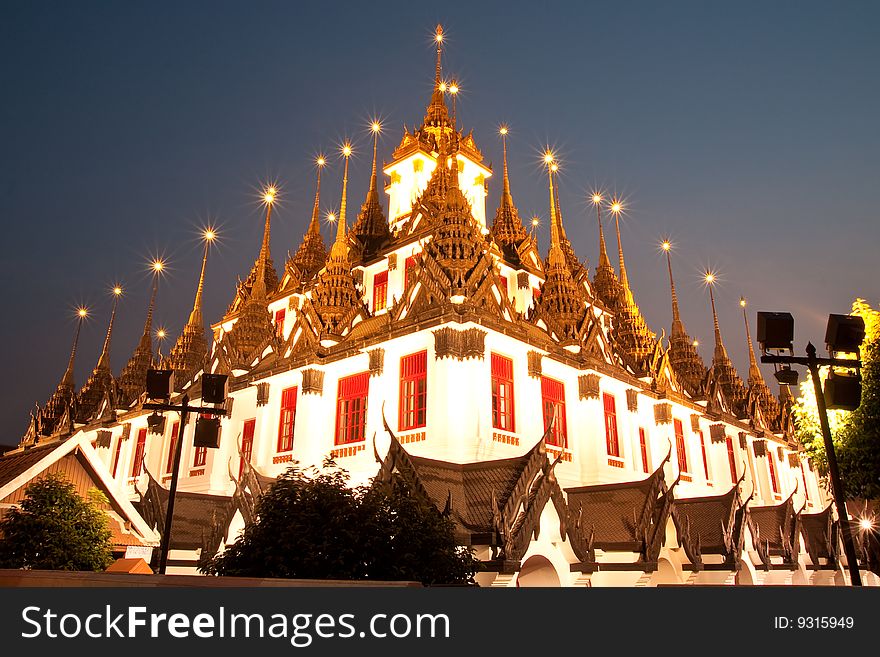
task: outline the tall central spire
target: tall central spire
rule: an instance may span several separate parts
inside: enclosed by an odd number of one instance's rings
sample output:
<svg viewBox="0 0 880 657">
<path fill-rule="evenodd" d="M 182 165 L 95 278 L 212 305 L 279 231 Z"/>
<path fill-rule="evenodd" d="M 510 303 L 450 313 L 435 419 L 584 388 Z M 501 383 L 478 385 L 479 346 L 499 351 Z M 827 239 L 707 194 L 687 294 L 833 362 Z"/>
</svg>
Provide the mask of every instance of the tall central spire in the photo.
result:
<svg viewBox="0 0 880 657">
<path fill-rule="evenodd" d="M 214 232 L 209 228 L 204 234 L 205 247 L 202 260 L 200 273 L 193 307 L 188 319 L 187 326 L 197 327 L 200 331 L 204 330 L 204 325 L 202 311 L 202 299 L 206 267 L 209 249 L 210 245 L 215 238 Z"/>
<path fill-rule="evenodd" d="M 432 95 L 425 115 L 423 127 L 446 128 L 450 127 L 449 115 L 444 96 L 445 85 L 442 79 L 442 48 L 445 36 L 442 25 L 438 24 L 435 29 L 434 38 L 436 45 L 436 53 L 435 76 Z"/>
</svg>

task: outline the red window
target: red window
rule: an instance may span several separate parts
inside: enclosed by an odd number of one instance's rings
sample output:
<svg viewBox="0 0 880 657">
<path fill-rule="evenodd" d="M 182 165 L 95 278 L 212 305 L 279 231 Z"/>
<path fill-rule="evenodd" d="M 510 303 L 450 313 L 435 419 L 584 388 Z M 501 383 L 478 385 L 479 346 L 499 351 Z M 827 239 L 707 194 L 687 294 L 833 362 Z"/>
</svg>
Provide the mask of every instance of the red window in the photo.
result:
<svg viewBox="0 0 880 657">
<path fill-rule="evenodd" d="M 767 447 L 767 458 L 772 489 L 773 494 L 779 494 L 779 487 L 774 460 L 775 460 L 772 451 Z"/>
<path fill-rule="evenodd" d="M 737 479 L 736 459 L 734 443 L 731 437 L 727 435 L 726 442 L 729 462 L 731 479 L 731 483 L 736 483 Z"/>
<path fill-rule="evenodd" d="M 282 391 L 280 419 L 277 446 L 278 453 L 290 451 L 292 447 L 295 421 L 297 396 L 297 387 L 291 387 Z"/>
<path fill-rule="evenodd" d="M 278 337 L 283 337 L 284 322 L 286 315 L 286 310 L 282 308 L 276 311 L 274 317 L 275 330 Z"/>
<path fill-rule="evenodd" d="M 409 257 L 405 259 L 404 276 L 404 290 L 408 287 L 410 278 L 410 274 L 412 269 L 416 264 L 417 254 Z"/>
<path fill-rule="evenodd" d="M 707 457 L 706 446 L 703 432 L 700 430 L 697 431 L 699 437 L 701 449 L 705 477 L 707 481 L 710 479 L 709 475 L 709 471 Z"/>
<path fill-rule="evenodd" d="M 112 475 L 115 479 L 121 454 L 121 452 L 123 439 L 121 435 L 117 442 L 113 460 Z"/>
<path fill-rule="evenodd" d="M 533 287 L 532 289 L 533 295 L 533 299 L 537 300 L 538 299 L 539 299 L 541 295 L 541 291 L 539 287 Z"/>
<path fill-rule="evenodd" d="M 375 275 L 373 283 L 373 310 L 374 312 L 385 309 L 387 305 L 388 277 L 388 271 L 386 270 Z"/>
<path fill-rule="evenodd" d="M 508 296 L 509 292 L 508 291 L 508 279 L 504 275 L 498 274 L 498 283 L 503 295 L 504 296 Z"/>
<path fill-rule="evenodd" d="M 143 465 L 146 444 L 147 428 L 142 428 L 138 432 L 132 464 L 131 476 L 134 477 L 139 476 Z"/>
<path fill-rule="evenodd" d="M 607 452 L 609 456 L 620 457 L 620 448 L 617 423 L 616 418 L 616 404 L 614 396 L 607 393 L 603 393 L 603 402 L 605 423 L 606 443 Z"/>
<path fill-rule="evenodd" d="M 239 472 L 240 479 L 244 470 L 245 463 L 250 463 L 251 459 L 255 429 L 255 419 L 250 419 L 244 422 L 242 436 L 241 452 Z"/>
<path fill-rule="evenodd" d="M 179 421 L 173 424 L 170 438 L 170 442 L 166 466 L 166 473 L 171 473 L 173 470 L 175 452 L 177 443 L 180 424 Z"/>
<path fill-rule="evenodd" d="M 492 420 L 494 428 L 511 432 L 515 431 L 514 417 L 513 374 L 513 361 L 509 358 L 493 353 L 491 353 L 491 384 L 492 406 Z"/>
<path fill-rule="evenodd" d="M 365 436 L 366 415 L 369 386 L 369 371 L 339 379 L 335 439 L 335 444 L 344 444 L 364 440 Z"/>
<path fill-rule="evenodd" d="M 567 447 L 567 432 L 565 406 L 564 384 L 559 381 L 542 376 L 541 381 L 542 404 L 545 433 L 553 422 L 555 415 L 556 421 L 548 438 L 548 444 L 564 448 Z"/>
<path fill-rule="evenodd" d="M 679 470 L 684 473 L 689 473 L 686 448 L 682 423 L 679 419 L 674 419 L 674 429 L 676 441 L 677 455 L 679 467 Z"/>
<path fill-rule="evenodd" d="M 403 431 L 426 426 L 426 374 L 427 352 L 423 351 L 401 358 L 400 371 L 399 430 Z"/>
<path fill-rule="evenodd" d="M 644 473 L 649 473 L 649 467 L 647 451 L 647 439 L 646 432 L 644 428 L 639 428 L 639 438 L 641 455 Z"/>
<path fill-rule="evenodd" d="M 200 467 L 206 465 L 207 455 L 207 447 L 197 447 L 194 452 L 193 467 Z"/>
</svg>

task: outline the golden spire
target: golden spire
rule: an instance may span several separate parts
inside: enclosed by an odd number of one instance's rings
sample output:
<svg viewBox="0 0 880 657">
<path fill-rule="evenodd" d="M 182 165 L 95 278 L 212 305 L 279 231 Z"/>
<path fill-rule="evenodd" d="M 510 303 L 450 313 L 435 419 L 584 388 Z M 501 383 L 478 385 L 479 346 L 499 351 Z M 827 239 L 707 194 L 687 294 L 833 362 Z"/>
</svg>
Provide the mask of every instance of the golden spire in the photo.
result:
<svg viewBox="0 0 880 657">
<path fill-rule="evenodd" d="M 723 344 L 716 310 L 713 290 L 716 279 L 716 275 L 710 272 L 706 272 L 705 277 L 705 281 L 709 289 L 711 307 L 713 318 L 715 341 L 715 360 L 728 359 L 726 350 Z"/>
<path fill-rule="evenodd" d="M 178 390 L 202 367 L 208 350 L 202 312 L 202 298 L 209 247 L 216 238 L 216 233 L 213 228 L 209 227 L 204 230 L 202 235 L 205 245 L 198 284 L 193 307 L 188 320 L 170 352 L 163 366 L 172 369 L 176 372 L 175 379 L 175 384 Z"/>
<path fill-rule="evenodd" d="M 439 88 L 442 81 L 442 66 L 441 62 L 442 50 L 442 46 L 444 34 L 442 25 L 438 23 L 435 29 L 435 33 L 434 38 L 437 45 L 436 52 L 435 88 Z"/>
<path fill-rule="evenodd" d="M 500 201 L 491 230 L 492 236 L 501 247 L 516 246 L 528 238 L 528 234 L 523 226 L 512 198 L 509 179 L 507 151 L 507 137 L 509 130 L 506 125 L 502 125 L 499 129 L 503 147 L 503 187 Z M 504 253 L 512 255 L 516 252 L 512 249 L 507 249 Z"/>
<path fill-rule="evenodd" d="M 152 322 L 154 307 L 158 289 L 159 276 L 164 267 L 164 263 L 159 260 L 155 260 L 152 265 L 153 273 L 153 286 L 142 336 L 140 342 L 123 368 L 118 380 L 121 406 L 127 406 L 143 392 L 146 386 L 146 379 L 147 371 L 152 365 L 154 361 L 152 347 Z"/>
<path fill-rule="evenodd" d="M 435 75 L 434 86 L 430 102 L 428 106 L 423 124 L 423 127 L 428 127 L 441 128 L 449 126 L 449 117 L 444 96 L 445 84 L 442 80 L 442 67 L 441 62 L 443 41 L 445 37 L 445 32 L 439 23 L 435 29 L 434 39 L 437 46 L 436 55 Z"/>
<path fill-rule="evenodd" d="M 203 233 L 203 237 L 205 245 L 198 284 L 193 307 L 186 326 L 198 327 L 202 332 L 204 329 L 204 324 L 202 314 L 202 298 L 207 259 L 210 245 L 214 240 L 216 235 L 213 229 L 207 228 Z"/>
<path fill-rule="evenodd" d="M 380 204 L 378 190 L 377 157 L 378 140 L 382 127 L 378 120 L 374 120 L 370 127 L 373 137 L 373 150 L 370 186 L 363 204 L 350 232 L 351 242 L 358 256 L 363 260 L 368 259 L 377 253 L 391 238 L 391 234 Z"/>
<path fill-rule="evenodd" d="M 599 267 L 606 267 L 611 269 L 610 259 L 608 257 L 602 222 L 601 211 L 603 198 L 600 192 L 594 192 L 591 197 L 591 201 L 596 208 L 600 242 Z"/>
<path fill-rule="evenodd" d="M 348 248 L 345 241 L 347 225 L 346 225 L 347 191 L 349 159 L 352 153 L 351 145 L 346 141 L 342 147 L 342 152 L 344 159 L 344 164 L 342 194 L 339 214 L 337 220 L 336 237 L 330 253 L 331 258 L 336 257 L 347 256 Z"/>
<path fill-rule="evenodd" d="M 611 204 L 610 209 L 615 218 L 615 222 L 619 257 L 620 281 L 625 290 L 629 290 L 628 280 L 623 253 L 619 221 L 619 217 L 623 209 L 621 202 L 617 199 L 613 199 Z"/>
<path fill-rule="evenodd" d="M 750 386 L 758 382 L 764 383 L 763 377 L 758 366 L 750 334 L 750 329 L 746 311 L 746 307 L 747 303 L 745 298 L 741 296 L 740 303 L 742 309 L 746 332 L 749 354 L 749 360 L 750 364 L 748 382 Z"/>
<path fill-rule="evenodd" d="M 549 185 L 550 227 L 551 241 L 548 259 L 551 266 L 559 264 L 565 264 L 564 255 L 562 251 L 558 215 L 557 217 L 556 199 L 554 191 L 553 177 L 554 173 L 558 170 L 558 166 L 555 162 L 553 154 L 548 150 L 545 154 L 544 160 L 547 165 Z"/>
<path fill-rule="evenodd" d="M 320 198 L 321 176 L 322 170 L 325 165 L 326 161 L 324 157 L 320 155 L 315 160 L 317 170 L 316 179 L 316 189 L 312 215 L 308 231 L 309 233 L 320 234 Z"/>
<path fill-rule="evenodd" d="M 119 285 L 115 285 L 112 291 L 114 295 L 114 300 L 111 315 L 101 353 L 96 369 L 110 370 L 110 366 L 109 357 L 112 333 L 119 299 L 124 291 Z"/>
<path fill-rule="evenodd" d="M 704 393 L 703 385 L 707 369 L 696 350 L 697 343 L 688 336 L 680 316 L 677 296 L 672 273 L 671 260 L 671 251 L 672 245 L 669 240 L 664 240 L 661 244 L 661 248 L 665 251 L 669 276 L 672 301 L 672 326 L 669 341 L 669 362 L 678 380 L 687 392 L 693 397 L 702 397 Z"/>
<path fill-rule="evenodd" d="M 670 253 L 672 244 L 667 240 L 664 240 L 661 245 L 666 255 L 668 271 L 670 283 L 672 307 L 672 334 L 684 334 L 684 328 L 681 320 L 677 296 L 673 276 L 671 264 L 671 257 Z"/>
<path fill-rule="evenodd" d="M 309 280 L 325 265 L 327 254 L 321 229 L 320 218 L 320 194 L 322 169 L 327 164 L 324 155 L 319 155 L 316 159 L 317 174 L 315 198 L 312 215 L 308 229 L 295 255 L 289 260 L 296 268 L 298 272 L 298 282 L 304 282 Z"/>
<path fill-rule="evenodd" d="M 77 324 L 72 347 L 67 367 L 59 385 L 59 388 L 63 386 L 72 390 L 75 388 L 74 374 L 75 358 L 82 324 L 88 313 L 87 308 L 81 307 L 77 309 Z"/>
</svg>

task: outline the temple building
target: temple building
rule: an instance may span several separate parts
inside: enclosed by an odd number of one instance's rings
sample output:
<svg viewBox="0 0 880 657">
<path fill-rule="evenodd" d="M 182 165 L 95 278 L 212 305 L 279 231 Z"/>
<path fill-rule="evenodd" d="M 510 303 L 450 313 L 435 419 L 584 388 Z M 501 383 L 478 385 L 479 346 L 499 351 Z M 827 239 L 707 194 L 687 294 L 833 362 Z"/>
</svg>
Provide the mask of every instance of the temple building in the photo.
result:
<svg viewBox="0 0 880 657">
<path fill-rule="evenodd" d="M 433 90 L 420 125 L 404 129 L 387 162 L 378 160 L 380 125 L 374 125 L 369 190 L 356 215 L 350 212 L 348 195 L 350 146 L 344 146 L 342 189 L 321 189 L 322 158 L 318 162 L 314 204 L 301 245 L 282 245 L 292 253 L 278 273 L 272 258 L 271 222 L 276 190 L 267 188 L 262 240 L 251 271 L 234 286 L 227 312 L 213 323 L 206 341 L 202 307 L 208 239 L 191 314 L 173 348 L 165 359 L 154 353 L 149 339 L 155 290 L 150 302 L 143 337 L 118 379 L 108 369 L 113 316 L 96 369 L 78 394 L 72 372 L 77 340 L 57 390 L 45 406 L 37 408 L 19 448 L 0 461 L 49 445 L 74 441 L 113 489 L 119 509 L 142 518 L 132 525 L 151 546 L 163 528 L 176 440 L 183 441 L 169 572 L 194 573 L 197 561 L 235 541 L 261 493 L 291 464 L 319 465 L 330 455 L 358 484 L 398 471 L 415 480 L 414 490 L 451 515 L 460 544 L 471 546 L 484 565 L 477 577 L 480 586 L 645 586 L 661 584 L 841 584 L 847 576 L 829 495 L 793 434 L 788 389 L 774 397 L 757 366 L 746 320 L 751 365 L 747 381 L 741 380 L 724 347 L 711 286 L 707 310 L 714 314 L 715 344 L 712 363 L 704 364 L 685 329 L 676 294 L 671 254 L 658 276 L 670 276 L 672 317 L 669 332 L 649 328 L 629 281 L 619 227 L 620 203 L 596 193 L 599 261 L 592 273 L 567 237 L 558 192 L 560 182 L 552 152 L 544 158 L 551 243 L 543 252 L 518 211 L 507 157 L 517 149 L 505 126 L 501 130 L 502 165 L 498 209 L 486 208 L 492 169 L 473 135 L 457 125 L 454 86 L 442 76 L 443 31 L 437 27 Z M 200 405 L 202 372 L 229 374 L 229 397 L 218 449 L 193 448 L 194 421 L 180 437 L 176 413 L 149 424 L 143 385 L 149 365 L 174 369 L 177 393 Z M 322 193 L 339 205 L 331 241 L 325 244 L 319 216 Z M 617 269 L 608 256 L 604 233 L 615 220 Z M 877 584 L 866 559 L 864 582 Z"/>
</svg>

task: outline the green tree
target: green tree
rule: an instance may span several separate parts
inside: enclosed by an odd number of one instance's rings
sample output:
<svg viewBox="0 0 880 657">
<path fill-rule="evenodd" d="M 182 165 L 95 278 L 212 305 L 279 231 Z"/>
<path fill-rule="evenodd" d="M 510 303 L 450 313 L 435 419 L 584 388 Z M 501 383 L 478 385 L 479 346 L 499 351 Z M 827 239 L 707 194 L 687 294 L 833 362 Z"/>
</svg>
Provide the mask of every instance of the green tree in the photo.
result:
<svg viewBox="0 0 880 657">
<path fill-rule="evenodd" d="M 0 523 L 0 567 L 13 568 L 59 570 L 85 570 L 100 571 L 106 569 L 113 561 L 111 550 L 111 532 L 108 526 L 108 519 L 101 506 L 107 502 L 106 497 L 95 489 L 90 489 L 88 501 L 76 492 L 74 485 L 59 474 L 50 474 L 26 486 L 26 496 L 18 507 L 11 509 Z"/>
<path fill-rule="evenodd" d="M 846 496 L 850 499 L 859 498 L 874 499 L 880 497 L 880 311 L 874 310 L 862 299 L 856 299 L 852 307 L 852 313 L 860 316 L 865 320 L 866 336 L 861 348 L 862 370 L 862 394 L 860 406 L 852 412 L 836 410 L 829 411 L 829 423 Z M 794 408 L 797 436 L 822 475 L 827 474 L 827 461 L 812 382 L 808 375 L 800 385 L 800 395 Z M 822 381 L 827 375 L 828 368 L 822 368 L 821 375 Z"/>
<path fill-rule="evenodd" d="M 323 470 L 306 473 L 294 465 L 281 475 L 258 501 L 256 521 L 247 525 L 238 540 L 219 555 L 202 563 L 201 571 L 210 574 L 238 576 L 360 580 L 415 580 L 427 585 L 472 583 L 478 562 L 470 550 L 456 545 L 453 524 L 430 503 L 421 501 L 397 475 L 389 485 L 374 481 L 370 486 L 350 487 L 346 473 L 328 461 Z"/>
</svg>

